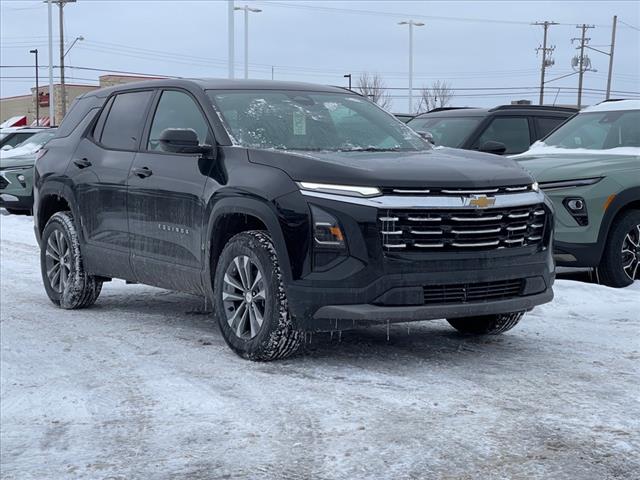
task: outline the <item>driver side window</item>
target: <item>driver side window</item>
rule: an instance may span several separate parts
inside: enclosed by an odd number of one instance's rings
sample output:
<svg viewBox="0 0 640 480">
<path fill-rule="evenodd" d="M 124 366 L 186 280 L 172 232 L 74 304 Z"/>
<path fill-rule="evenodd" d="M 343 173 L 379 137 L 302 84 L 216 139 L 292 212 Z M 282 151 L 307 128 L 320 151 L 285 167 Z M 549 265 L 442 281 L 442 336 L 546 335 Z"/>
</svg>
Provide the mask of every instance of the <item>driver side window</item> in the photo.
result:
<svg viewBox="0 0 640 480">
<path fill-rule="evenodd" d="M 163 92 L 155 112 L 151 128 L 147 145 L 147 150 L 154 151 L 163 151 L 162 147 L 159 141 L 162 132 L 167 129 L 191 129 L 197 134 L 199 145 L 209 143 L 209 126 L 197 104 L 188 94 L 178 91 L 168 90 Z"/>
</svg>

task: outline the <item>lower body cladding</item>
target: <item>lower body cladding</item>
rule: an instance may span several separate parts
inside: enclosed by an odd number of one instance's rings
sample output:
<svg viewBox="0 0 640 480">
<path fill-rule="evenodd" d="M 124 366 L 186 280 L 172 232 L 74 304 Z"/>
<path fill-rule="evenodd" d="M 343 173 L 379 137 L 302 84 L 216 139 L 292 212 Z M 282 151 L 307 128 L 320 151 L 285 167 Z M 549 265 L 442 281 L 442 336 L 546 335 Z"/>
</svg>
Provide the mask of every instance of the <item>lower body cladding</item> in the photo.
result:
<svg viewBox="0 0 640 480">
<path fill-rule="evenodd" d="M 463 317 L 524 311 L 553 300 L 554 267 L 550 249 L 538 252 L 519 255 L 514 250 L 489 257 L 485 254 L 480 258 L 456 258 L 432 260 L 387 257 L 384 261 L 394 269 L 404 272 L 384 274 L 362 287 L 342 286 L 337 282 L 320 287 L 316 278 L 314 286 L 298 282 L 292 284 L 287 287 L 289 306 L 301 329 L 309 331 L 333 331 L 368 326 L 379 323 L 392 323 Z"/>
</svg>

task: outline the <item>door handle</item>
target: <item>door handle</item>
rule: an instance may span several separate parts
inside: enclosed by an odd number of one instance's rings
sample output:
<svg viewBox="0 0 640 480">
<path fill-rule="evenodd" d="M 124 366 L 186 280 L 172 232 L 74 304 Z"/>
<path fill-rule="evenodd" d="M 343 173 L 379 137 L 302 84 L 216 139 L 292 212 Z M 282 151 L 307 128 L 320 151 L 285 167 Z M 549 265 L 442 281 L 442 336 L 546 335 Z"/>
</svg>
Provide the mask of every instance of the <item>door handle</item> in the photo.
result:
<svg viewBox="0 0 640 480">
<path fill-rule="evenodd" d="M 151 176 L 152 174 L 152 170 L 147 167 L 144 167 L 140 168 L 133 168 L 132 171 L 134 174 L 141 178 L 145 178 Z"/>
<path fill-rule="evenodd" d="M 89 167 L 93 164 L 86 158 L 81 158 L 83 159 L 77 159 L 73 160 L 73 162 L 78 168 L 82 169 L 88 167 Z"/>
</svg>

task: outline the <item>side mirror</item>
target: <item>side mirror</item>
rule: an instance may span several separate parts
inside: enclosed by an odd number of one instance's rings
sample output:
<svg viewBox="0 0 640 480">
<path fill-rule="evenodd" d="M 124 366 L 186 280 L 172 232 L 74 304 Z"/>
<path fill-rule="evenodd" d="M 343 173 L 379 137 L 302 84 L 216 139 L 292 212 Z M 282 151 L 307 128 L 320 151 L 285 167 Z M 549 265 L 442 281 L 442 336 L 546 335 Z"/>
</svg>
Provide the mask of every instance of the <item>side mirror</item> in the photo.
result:
<svg viewBox="0 0 640 480">
<path fill-rule="evenodd" d="M 209 145 L 200 145 L 195 131 L 191 129 L 177 129 L 166 129 L 160 134 L 159 141 L 162 150 L 173 153 L 184 154 L 208 154 L 214 149 Z"/>
<path fill-rule="evenodd" d="M 433 145 L 435 142 L 432 134 L 430 133 L 432 132 L 424 131 L 416 131 L 416 133 L 420 136 L 425 140 L 426 140 Z"/>
<path fill-rule="evenodd" d="M 491 140 L 482 144 L 479 149 L 481 152 L 490 153 L 498 155 L 504 154 L 506 150 L 506 146 L 503 143 Z"/>
<path fill-rule="evenodd" d="M 5 145 L 0 149 L 3 151 L 7 151 L 12 149 L 13 147 L 10 145 Z"/>
</svg>

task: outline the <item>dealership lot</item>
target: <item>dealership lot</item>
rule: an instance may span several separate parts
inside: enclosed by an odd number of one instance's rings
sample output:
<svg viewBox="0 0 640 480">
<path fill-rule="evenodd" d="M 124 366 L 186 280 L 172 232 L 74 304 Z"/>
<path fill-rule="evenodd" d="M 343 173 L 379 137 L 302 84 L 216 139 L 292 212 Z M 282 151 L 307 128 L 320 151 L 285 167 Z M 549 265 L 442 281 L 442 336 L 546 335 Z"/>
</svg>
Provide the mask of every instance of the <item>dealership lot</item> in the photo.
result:
<svg viewBox="0 0 640 480">
<path fill-rule="evenodd" d="M 1 214 L 1 439 L 3 478 L 373 478 L 637 478 L 640 471 L 640 345 L 639 284 L 620 290 L 564 280 L 557 281 L 555 301 L 536 310 L 504 336 L 478 339 L 460 336 L 443 321 L 377 328 L 309 337 L 303 354 L 286 361 L 264 364 L 242 361 L 225 346 L 212 315 L 201 315 L 202 301 L 195 297 L 117 281 L 109 283 L 93 309 L 61 312 L 48 301 L 41 284 L 38 253 L 30 218 Z"/>
</svg>

